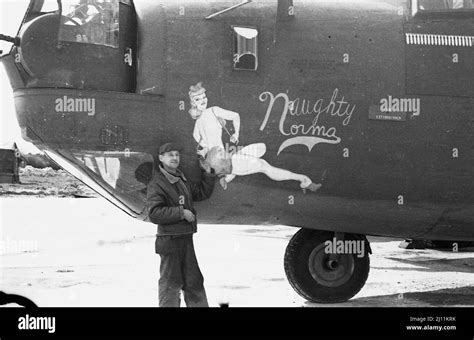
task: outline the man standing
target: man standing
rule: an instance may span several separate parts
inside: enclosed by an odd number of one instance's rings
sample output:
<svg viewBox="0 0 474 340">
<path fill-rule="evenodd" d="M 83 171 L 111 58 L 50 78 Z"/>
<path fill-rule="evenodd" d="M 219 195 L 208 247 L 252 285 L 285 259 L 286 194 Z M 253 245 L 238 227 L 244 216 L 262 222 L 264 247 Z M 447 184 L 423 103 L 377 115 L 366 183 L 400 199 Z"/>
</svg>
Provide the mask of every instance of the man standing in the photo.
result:
<svg viewBox="0 0 474 340">
<path fill-rule="evenodd" d="M 209 198 L 214 188 L 215 176 L 203 172 L 201 183 L 189 183 L 184 175 L 178 168 L 180 160 L 180 147 L 173 143 L 165 143 L 159 147 L 159 158 L 160 164 L 154 168 L 153 178 L 148 185 L 147 192 L 147 200 L 148 214 L 150 221 L 159 225 L 155 245 L 155 251 L 161 257 L 159 287 L 159 307 L 180 307 L 180 293 L 182 289 L 187 307 L 209 307 L 203 283 L 204 279 L 198 265 L 193 244 L 193 233 L 197 232 L 196 212 L 193 206 L 193 201 L 199 201 Z"/>
</svg>

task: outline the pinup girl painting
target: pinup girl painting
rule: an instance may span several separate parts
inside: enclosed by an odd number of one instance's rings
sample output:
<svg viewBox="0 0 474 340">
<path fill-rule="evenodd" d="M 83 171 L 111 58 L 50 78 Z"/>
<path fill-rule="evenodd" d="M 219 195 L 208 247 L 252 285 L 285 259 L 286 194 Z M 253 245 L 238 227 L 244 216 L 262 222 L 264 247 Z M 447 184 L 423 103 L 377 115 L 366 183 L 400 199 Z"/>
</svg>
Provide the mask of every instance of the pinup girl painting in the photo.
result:
<svg viewBox="0 0 474 340">
<path fill-rule="evenodd" d="M 293 180 L 300 182 L 300 188 L 304 191 L 309 190 L 315 192 L 321 187 L 321 184 L 315 184 L 308 176 L 294 173 L 287 170 L 274 167 L 261 158 L 266 152 L 266 147 L 264 143 L 257 143 L 248 145 L 232 155 L 226 152 L 222 140 L 222 129 L 231 135 L 225 127 L 225 120 L 232 120 L 235 133 L 230 136 L 231 143 L 238 143 L 240 127 L 240 117 L 238 113 L 226 110 L 216 106 L 209 108 L 207 106 L 207 98 L 201 82 L 190 87 L 189 95 L 191 104 L 190 115 L 196 122 L 194 127 L 193 136 L 199 147 L 198 154 L 202 157 L 204 166 L 207 172 L 215 172 L 220 178 L 220 183 L 223 188 L 227 190 L 227 184 L 237 176 L 243 176 L 258 173 L 263 173 L 271 179 L 276 181 Z"/>
<path fill-rule="evenodd" d="M 194 127 L 193 136 L 200 148 L 198 154 L 204 157 L 211 148 L 216 147 L 224 147 L 222 140 L 222 130 L 225 130 L 230 136 L 230 143 L 238 144 L 240 127 L 240 117 L 238 113 L 215 106 L 208 108 L 207 105 L 208 102 L 205 91 L 200 81 L 197 85 L 190 87 L 189 95 L 191 106 L 189 113 L 196 122 Z M 235 133 L 231 136 L 226 127 L 226 120 L 232 121 Z"/>
</svg>

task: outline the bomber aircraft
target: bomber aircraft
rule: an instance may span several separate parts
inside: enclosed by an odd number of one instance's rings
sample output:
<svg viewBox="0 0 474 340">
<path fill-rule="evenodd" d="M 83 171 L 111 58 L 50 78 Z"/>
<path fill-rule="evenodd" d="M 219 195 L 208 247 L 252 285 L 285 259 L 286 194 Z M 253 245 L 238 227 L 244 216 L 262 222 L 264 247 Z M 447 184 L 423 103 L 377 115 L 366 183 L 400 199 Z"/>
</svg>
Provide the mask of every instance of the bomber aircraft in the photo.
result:
<svg viewBox="0 0 474 340">
<path fill-rule="evenodd" d="M 13 44 L 11 50 L 1 57 L 13 89 L 17 117 L 25 139 L 34 143 L 52 160 L 133 218 L 147 221 L 146 188 L 156 162 L 156 148 L 169 140 L 183 145 L 181 166 L 189 180 L 199 179 L 201 163 L 221 176 L 212 197 L 197 206 L 201 223 L 272 225 L 286 225 L 302 228 L 290 239 L 284 258 L 285 271 L 292 287 L 307 300 L 324 303 L 343 302 L 353 297 L 365 284 L 369 271 L 370 246 L 366 234 L 411 239 L 474 241 L 474 0 L 238 0 L 178 1 L 112 0 L 31 0 L 16 37 L 0 36 Z"/>
</svg>

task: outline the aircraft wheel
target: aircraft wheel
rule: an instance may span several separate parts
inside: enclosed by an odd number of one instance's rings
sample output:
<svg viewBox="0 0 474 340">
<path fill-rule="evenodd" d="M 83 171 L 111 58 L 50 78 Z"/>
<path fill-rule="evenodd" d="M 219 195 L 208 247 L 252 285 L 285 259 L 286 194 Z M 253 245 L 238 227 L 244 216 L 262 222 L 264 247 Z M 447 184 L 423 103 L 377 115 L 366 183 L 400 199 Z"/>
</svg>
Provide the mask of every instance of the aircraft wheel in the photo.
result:
<svg viewBox="0 0 474 340">
<path fill-rule="evenodd" d="M 356 254 L 340 254 L 335 262 L 325 250 L 325 241 L 333 239 L 335 233 L 305 229 L 300 229 L 291 239 L 286 249 L 284 260 L 284 264 L 286 275 L 291 285 L 299 295 L 312 302 L 325 303 L 334 303 L 347 301 L 360 291 L 367 279 L 370 267 L 370 263 L 368 251 L 369 245 L 365 246 L 365 254 L 361 258 Z M 345 233 L 345 240 L 360 240 L 357 236 Z"/>
</svg>

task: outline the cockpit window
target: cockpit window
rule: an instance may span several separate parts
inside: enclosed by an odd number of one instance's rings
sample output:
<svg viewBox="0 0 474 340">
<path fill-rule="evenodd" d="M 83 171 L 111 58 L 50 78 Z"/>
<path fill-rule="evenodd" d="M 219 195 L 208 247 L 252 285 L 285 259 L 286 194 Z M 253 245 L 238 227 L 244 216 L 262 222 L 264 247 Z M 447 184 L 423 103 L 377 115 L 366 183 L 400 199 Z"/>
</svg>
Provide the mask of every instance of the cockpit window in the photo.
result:
<svg viewBox="0 0 474 340">
<path fill-rule="evenodd" d="M 234 36 L 234 70 L 250 70 L 254 71 L 257 70 L 258 65 L 257 44 L 258 31 L 254 28 L 242 27 L 237 27 L 233 26 Z"/>
<path fill-rule="evenodd" d="M 418 12 L 448 12 L 465 11 L 469 11 L 474 10 L 474 0 L 417 0 L 418 6 Z"/>
<path fill-rule="evenodd" d="M 45 153 L 59 165 L 87 185 L 111 202 L 129 214 L 135 217 L 143 220 L 147 220 L 146 208 L 147 186 L 152 177 L 153 169 L 153 158 L 150 154 L 138 152 L 132 152 L 128 153 L 120 152 L 107 152 L 80 150 L 65 150 L 61 149 L 54 151 L 45 150 Z"/>
<path fill-rule="evenodd" d="M 62 16 L 59 34 L 59 41 L 66 41 L 102 45 L 109 46 L 117 48 L 119 41 L 119 0 L 62 0 Z"/>
<path fill-rule="evenodd" d="M 71 150 L 74 162 L 78 166 L 84 171 L 101 187 L 137 212 L 143 211 L 146 204 L 147 186 L 152 177 L 153 169 L 153 158 L 150 154 L 141 152 L 109 151 L 79 150 Z"/>
</svg>

